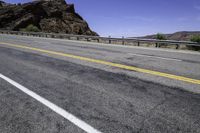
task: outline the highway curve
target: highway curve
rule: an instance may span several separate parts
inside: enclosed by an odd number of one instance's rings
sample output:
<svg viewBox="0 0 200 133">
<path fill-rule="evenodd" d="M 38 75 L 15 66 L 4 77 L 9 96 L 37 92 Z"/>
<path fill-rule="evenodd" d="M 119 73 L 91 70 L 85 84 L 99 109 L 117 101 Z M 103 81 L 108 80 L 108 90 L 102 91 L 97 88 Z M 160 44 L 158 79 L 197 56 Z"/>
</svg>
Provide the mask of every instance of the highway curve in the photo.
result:
<svg viewBox="0 0 200 133">
<path fill-rule="evenodd" d="M 196 52 L 160 49 L 110 45 L 87 42 L 69 41 L 65 40 L 8 35 L 0 35 L 0 132 L 5 133 L 72 133 L 91 132 L 114 133 L 183 133 L 200 133 L 200 54 Z"/>
</svg>

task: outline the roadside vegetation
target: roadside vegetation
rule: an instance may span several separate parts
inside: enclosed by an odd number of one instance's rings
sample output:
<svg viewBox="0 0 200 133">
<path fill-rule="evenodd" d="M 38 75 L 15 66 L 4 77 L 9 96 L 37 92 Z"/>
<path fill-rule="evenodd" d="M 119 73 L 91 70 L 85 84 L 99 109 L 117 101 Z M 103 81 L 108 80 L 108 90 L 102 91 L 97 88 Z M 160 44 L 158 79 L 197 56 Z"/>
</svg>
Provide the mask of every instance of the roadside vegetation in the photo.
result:
<svg viewBox="0 0 200 133">
<path fill-rule="evenodd" d="M 191 39 L 192 42 L 196 42 L 200 44 L 200 35 L 195 35 L 197 36 L 193 36 Z"/>
<path fill-rule="evenodd" d="M 191 39 L 192 42 L 196 42 L 200 45 L 200 35 L 194 35 L 196 36 L 192 36 Z M 200 51 L 200 46 L 199 47 L 195 46 L 187 46 L 188 49 L 193 50 Z"/>
<path fill-rule="evenodd" d="M 161 34 L 162 33 L 158 33 L 157 32 L 156 39 L 161 40 L 166 40 L 166 39 L 165 35 Z"/>
<path fill-rule="evenodd" d="M 160 34 L 162 33 L 157 33 L 156 38 L 158 40 L 167 40 L 165 36 L 166 35 Z M 156 43 L 156 47 L 163 47 L 164 46 L 165 48 L 166 45 L 162 43 Z"/>
<path fill-rule="evenodd" d="M 40 29 L 37 27 L 31 24 L 29 25 L 25 28 L 21 29 L 21 31 L 28 32 L 40 32 Z"/>
</svg>

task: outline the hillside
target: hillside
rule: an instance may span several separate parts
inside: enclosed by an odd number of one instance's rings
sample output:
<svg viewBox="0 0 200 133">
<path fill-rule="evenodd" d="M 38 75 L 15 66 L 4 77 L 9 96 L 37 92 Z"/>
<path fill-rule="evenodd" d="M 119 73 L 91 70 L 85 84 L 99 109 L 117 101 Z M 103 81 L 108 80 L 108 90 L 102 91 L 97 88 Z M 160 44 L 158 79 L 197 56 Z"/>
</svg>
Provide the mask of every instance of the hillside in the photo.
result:
<svg viewBox="0 0 200 133">
<path fill-rule="evenodd" d="M 200 31 L 181 31 L 183 32 L 178 32 L 171 34 L 162 34 L 169 40 L 173 40 L 186 41 L 190 41 L 191 37 L 196 35 L 200 35 Z M 146 36 L 140 38 L 152 39 L 156 39 L 156 35 L 150 35 Z"/>
<path fill-rule="evenodd" d="M 80 15 L 75 12 L 74 5 L 72 4 L 68 4 L 63 0 L 38 0 L 36 1 L 35 1 L 23 4 L 10 4 L 0 1 L 0 29 L 7 30 L 13 30 L 18 31 L 26 27 L 31 24 L 37 27 L 41 32 L 54 33 L 63 33 L 72 34 L 87 35 L 91 35 L 95 36 L 99 34 L 92 31 L 89 27 L 87 23 Z"/>
</svg>

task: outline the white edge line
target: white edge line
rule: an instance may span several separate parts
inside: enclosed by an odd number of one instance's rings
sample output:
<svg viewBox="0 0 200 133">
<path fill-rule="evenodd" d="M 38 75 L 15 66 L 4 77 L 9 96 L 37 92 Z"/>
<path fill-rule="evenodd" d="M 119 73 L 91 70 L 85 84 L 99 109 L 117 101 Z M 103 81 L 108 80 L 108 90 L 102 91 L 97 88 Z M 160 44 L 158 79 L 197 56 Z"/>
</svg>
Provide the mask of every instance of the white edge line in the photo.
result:
<svg viewBox="0 0 200 133">
<path fill-rule="evenodd" d="M 141 56 L 142 57 L 156 58 L 165 60 L 169 60 L 182 62 L 183 60 L 176 59 L 170 58 L 161 57 L 153 56 L 145 55 L 137 54 L 129 53 L 129 55 Z"/>
<path fill-rule="evenodd" d="M 5 76 L 0 73 L 0 78 L 4 79 L 6 81 L 16 87 L 23 92 L 35 99 L 49 108 L 58 114 L 62 116 L 83 130 L 89 133 L 101 133 L 101 132 L 89 125 L 83 121 L 79 119 L 75 116 L 73 115 L 61 108 L 44 98 L 40 96 L 34 92 L 21 85 L 20 84 Z"/>
</svg>

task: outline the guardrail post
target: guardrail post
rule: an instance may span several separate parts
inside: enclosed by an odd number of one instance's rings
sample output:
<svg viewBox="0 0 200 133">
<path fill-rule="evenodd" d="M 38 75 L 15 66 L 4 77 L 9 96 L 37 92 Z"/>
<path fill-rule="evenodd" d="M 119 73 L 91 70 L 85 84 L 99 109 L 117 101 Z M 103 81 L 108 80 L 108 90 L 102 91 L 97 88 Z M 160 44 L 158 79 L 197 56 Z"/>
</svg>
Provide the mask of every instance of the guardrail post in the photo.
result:
<svg viewBox="0 0 200 133">
<path fill-rule="evenodd" d="M 179 44 L 176 44 L 176 49 L 179 49 L 180 45 L 179 47 Z"/>
<path fill-rule="evenodd" d="M 111 36 L 109 36 L 109 44 L 111 44 L 111 38 L 110 40 Z"/>
<path fill-rule="evenodd" d="M 138 41 L 137 45 L 140 46 L 140 42 Z"/>
<path fill-rule="evenodd" d="M 125 45 L 124 36 L 122 36 L 122 45 Z"/>
<path fill-rule="evenodd" d="M 156 47 L 158 47 L 158 43 L 156 43 Z"/>
</svg>

